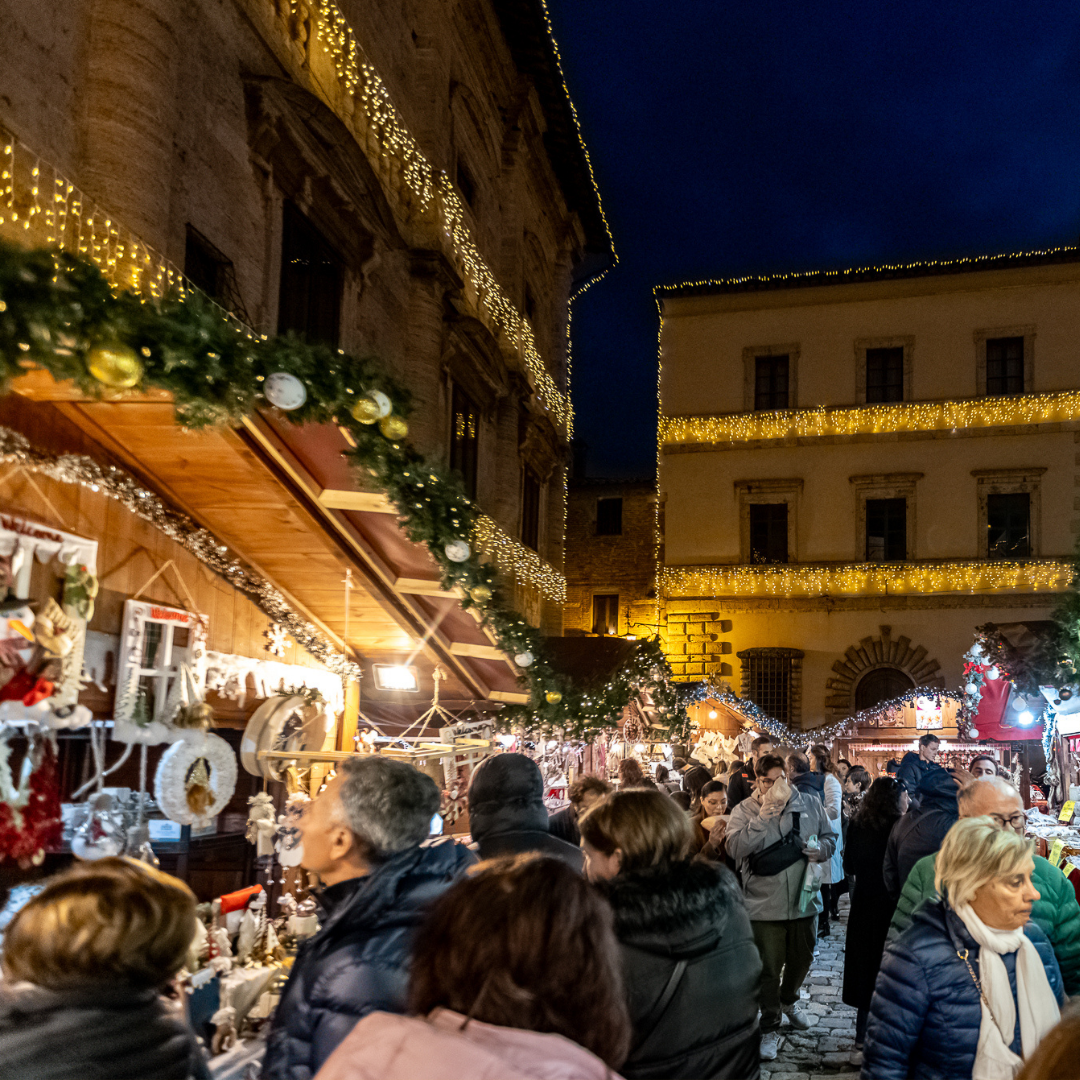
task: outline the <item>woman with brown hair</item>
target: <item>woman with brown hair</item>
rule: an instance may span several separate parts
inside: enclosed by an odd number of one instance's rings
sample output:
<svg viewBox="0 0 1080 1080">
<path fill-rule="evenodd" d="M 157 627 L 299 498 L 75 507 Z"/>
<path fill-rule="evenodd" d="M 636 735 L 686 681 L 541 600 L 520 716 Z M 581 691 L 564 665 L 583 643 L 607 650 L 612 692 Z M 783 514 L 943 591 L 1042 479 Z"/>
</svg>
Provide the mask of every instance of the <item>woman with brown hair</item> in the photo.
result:
<svg viewBox="0 0 1080 1080">
<path fill-rule="evenodd" d="M 486 861 L 438 897 L 418 934 L 412 961 L 410 998 L 412 1017 L 376 1011 L 361 1020 L 318 1072 L 318 1080 L 529 1080 L 619 1080 L 614 1072 L 626 1055 L 630 1032 L 610 908 L 580 876 L 561 861 L 533 853 Z"/>
<path fill-rule="evenodd" d="M 623 790 L 630 788 L 655 788 L 655 784 L 650 778 L 646 777 L 639 761 L 633 758 L 626 758 L 619 761 L 618 769 L 619 773 L 619 787 Z"/>
<path fill-rule="evenodd" d="M 181 967 L 195 932 L 195 898 L 184 882 L 130 859 L 107 858 L 78 866 L 56 877 L 18 912 L 4 936 L 0 998 L 0 1073 L 23 1080 L 82 1080 L 93 1075 L 118 1080 L 200 1080 L 210 1077 L 203 1055 L 181 1012 L 160 993 Z"/>
<path fill-rule="evenodd" d="M 587 874 L 613 905 L 634 1039 L 622 1071 L 628 1078 L 735 1078 L 751 1080 L 759 1076 L 758 984 L 761 965 L 742 898 L 732 874 L 722 866 L 690 860 L 691 825 L 685 813 L 662 793 L 644 790 L 617 791 L 593 807 L 580 823 Z"/>
</svg>

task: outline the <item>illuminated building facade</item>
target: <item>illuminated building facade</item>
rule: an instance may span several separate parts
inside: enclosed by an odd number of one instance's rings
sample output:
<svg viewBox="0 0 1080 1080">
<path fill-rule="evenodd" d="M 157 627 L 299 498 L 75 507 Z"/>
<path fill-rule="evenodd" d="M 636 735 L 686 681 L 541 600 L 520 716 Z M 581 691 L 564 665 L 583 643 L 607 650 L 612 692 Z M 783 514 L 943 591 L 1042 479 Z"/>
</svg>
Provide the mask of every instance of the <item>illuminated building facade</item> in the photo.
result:
<svg viewBox="0 0 1080 1080">
<path fill-rule="evenodd" d="M 1064 248 L 1046 252 L 837 272 L 691 283 L 661 288 L 659 497 L 662 544 L 658 584 L 666 647 L 678 676 L 691 681 L 713 673 L 784 720 L 811 727 L 924 685 L 957 686 L 976 625 L 1046 618 L 1069 577 L 1071 555 L 1080 525 L 1080 376 L 1075 359 L 1080 330 L 1080 249 Z"/>
</svg>

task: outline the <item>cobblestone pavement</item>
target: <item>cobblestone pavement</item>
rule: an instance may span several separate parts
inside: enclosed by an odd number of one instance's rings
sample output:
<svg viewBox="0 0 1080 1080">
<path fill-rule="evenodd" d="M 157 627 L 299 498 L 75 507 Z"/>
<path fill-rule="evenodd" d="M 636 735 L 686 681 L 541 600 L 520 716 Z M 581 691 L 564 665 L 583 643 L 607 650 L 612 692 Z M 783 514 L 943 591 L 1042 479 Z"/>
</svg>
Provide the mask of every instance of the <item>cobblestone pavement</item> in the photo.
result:
<svg viewBox="0 0 1080 1080">
<path fill-rule="evenodd" d="M 761 1080 L 805 1080 L 831 1078 L 838 1080 L 856 1080 L 863 1055 L 854 1048 L 856 1010 L 841 1003 L 844 951 L 849 897 L 845 895 L 840 900 L 841 921 L 832 923 L 830 938 L 818 939 L 818 950 L 802 991 L 802 1003 L 813 1025 L 807 1031 L 795 1031 L 784 1021 L 778 1057 L 774 1062 L 762 1062 Z"/>
</svg>

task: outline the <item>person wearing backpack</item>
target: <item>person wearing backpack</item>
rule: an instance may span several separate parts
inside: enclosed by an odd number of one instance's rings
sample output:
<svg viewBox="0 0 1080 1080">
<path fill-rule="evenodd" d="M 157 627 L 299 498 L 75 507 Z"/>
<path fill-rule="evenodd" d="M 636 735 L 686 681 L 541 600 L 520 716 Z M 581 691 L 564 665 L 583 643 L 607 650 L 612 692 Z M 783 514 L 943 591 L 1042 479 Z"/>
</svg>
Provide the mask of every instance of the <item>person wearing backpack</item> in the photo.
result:
<svg viewBox="0 0 1080 1080">
<path fill-rule="evenodd" d="M 784 762 L 779 756 L 767 755 L 758 760 L 754 791 L 733 810 L 726 833 L 727 851 L 739 867 L 749 919 L 762 961 L 760 989 L 762 1043 L 761 1060 L 775 1060 L 779 1049 L 780 1029 L 784 1015 L 796 1031 L 811 1026 L 798 1003 L 800 988 L 812 964 L 817 918 L 823 909 L 819 888 L 813 887 L 821 875 L 808 870 L 808 865 L 828 863 L 837 842 L 821 799 L 793 790 L 786 780 Z"/>
<path fill-rule="evenodd" d="M 610 794 L 583 816 L 580 823 L 587 875 L 612 905 L 633 1032 L 630 1052 L 620 1071 L 628 1079 L 726 1078 L 756 1080 L 759 1075 L 759 1039 L 757 993 L 761 965 L 742 896 L 732 874 L 723 866 L 690 858 L 691 823 L 670 797 L 656 790 L 630 789 Z"/>
</svg>

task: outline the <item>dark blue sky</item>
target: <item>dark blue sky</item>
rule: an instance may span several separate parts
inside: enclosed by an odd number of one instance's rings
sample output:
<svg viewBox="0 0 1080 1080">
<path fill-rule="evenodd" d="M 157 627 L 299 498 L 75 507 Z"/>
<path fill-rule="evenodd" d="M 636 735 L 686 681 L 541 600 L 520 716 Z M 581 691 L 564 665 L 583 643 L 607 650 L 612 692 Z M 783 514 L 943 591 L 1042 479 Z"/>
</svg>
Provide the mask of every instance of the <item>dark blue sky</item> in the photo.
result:
<svg viewBox="0 0 1080 1080">
<path fill-rule="evenodd" d="M 621 263 L 576 303 L 574 313 L 574 393 L 579 437 L 588 442 L 589 475 L 652 475 L 655 461 L 657 312 L 650 290 L 656 284 L 697 278 L 1029 249 L 1076 241 L 1080 228 L 1080 6 L 1055 0 L 918 0 L 914 2 L 732 0 L 548 0 L 571 94 L 575 102 Z"/>
</svg>

